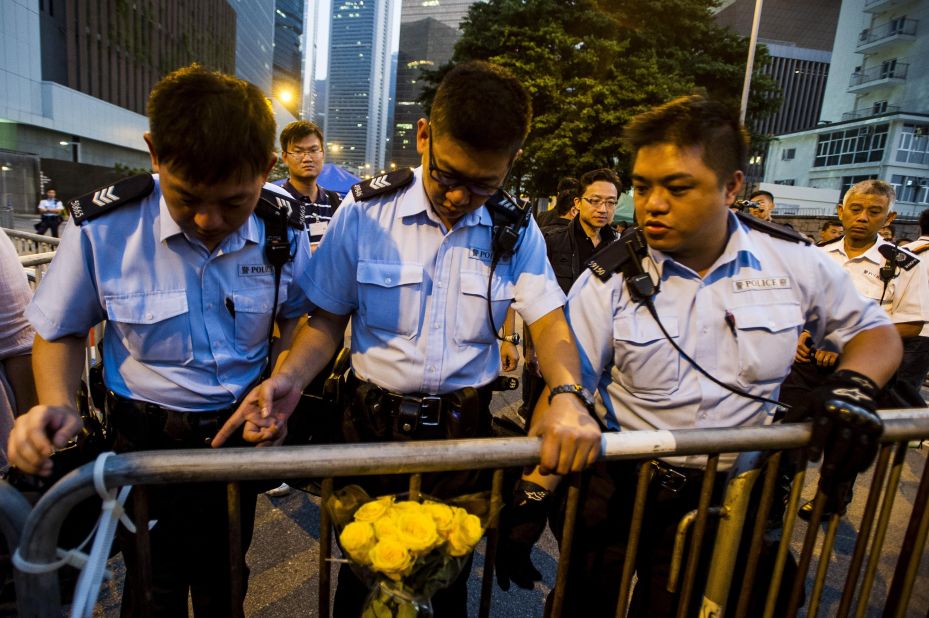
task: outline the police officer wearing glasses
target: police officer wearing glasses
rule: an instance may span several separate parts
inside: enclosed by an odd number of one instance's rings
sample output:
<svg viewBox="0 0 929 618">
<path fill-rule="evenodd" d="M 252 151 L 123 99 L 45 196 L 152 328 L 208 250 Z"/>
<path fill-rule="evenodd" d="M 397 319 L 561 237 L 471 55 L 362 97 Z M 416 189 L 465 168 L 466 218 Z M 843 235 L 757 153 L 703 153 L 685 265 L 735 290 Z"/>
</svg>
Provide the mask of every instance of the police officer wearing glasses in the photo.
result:
<svg viewBox="0 0 929 618">
<path fill-rule="evenodd" d="M 472 62 L 452 68 L 438 87 L 429 119 L 418 120 L 417 147 L 423 159 L 421 168 L 391 173 L 355 186 L 338 211 L 307 272 L 310 296 L 316 308 L 299 331 L 287 359 L 241 408 L 238 419 L 266 425 L 270 437 L 278 431 L 302 390 L 340 343 L 345 326 L 351 318 L 354 395 L 346 408 L 349 439 L 367 442 L 416 439 L 473 438 L 490 436 L 489 386 L 500 366 L 497 333 L 511 304 L 522 316 L 537 343 L 540 364 L 548 385 L 558 393 L 548 414 L 538 420 L 533 433 L 542 437 L 543 469 L 564 472 L 581 469 L 597 457 L 601 435 L 586 406 L 593 403 L 579 386 L 580 370 L 577 353 L 561 308 L 565 300 L 546 259 L 543 238 L 533 221 L 519 228 L 515 248 L 507 255 L 495 255 L 493 209 L 485 205 L 504 183 L 529 128 L 530 102 L 526 89 L 502 68 L 483 62 Z M 334 612 L 339 616 L 357 616 L 366 591 L 346 567 L 340 572 Z M 446 497 L 467 493 L 483 485 L 466 474 L 448 473 L 423 480 L 423 492 Z M 433 600 L 437 616 L 467 615 L 466 572 Z M 375 492 L 389 487 L 378 483 Z"/>
</svg>

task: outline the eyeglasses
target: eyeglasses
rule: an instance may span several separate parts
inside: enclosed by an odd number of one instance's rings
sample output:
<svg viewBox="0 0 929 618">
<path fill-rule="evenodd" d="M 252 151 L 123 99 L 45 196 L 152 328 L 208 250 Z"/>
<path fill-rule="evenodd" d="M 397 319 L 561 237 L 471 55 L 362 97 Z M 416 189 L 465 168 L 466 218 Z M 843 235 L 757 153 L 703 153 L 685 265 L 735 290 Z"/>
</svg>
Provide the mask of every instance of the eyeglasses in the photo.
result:
<svg viewBox="0 0 929 618">
<path fill-rule="evenodd" d="M 588 202 L 593 208 L 598 208 L 602 205 L 604 205 L 608 208 L 615 208 L 617 204 L 617 200 L 610 199 L 604 200 L 598 197 L 591 198 L 583 197 L 582 195 L 581 199 Z"/>
<path fill-rule="evenodd" d="M 473 196 L 486 197 L 494 195 L 502 186 L 495 186 L 466 179 L 441 169 L 437 165 L 434 158 L 432 146 L 431 125 L 429 127 L 429 143 L 428 147 L 429 161 L 429 176 L 436 182 L 448 190 L 464 186 Z M 510 171 L 511 163 L 506 172 L 504 178 L 504 182 Z"/>
<path fill-rule="evenodd" d="M 307 157 L 316 157 L 322 155 L 323 152 L 321 148 L 313 147 L 308 150 L 298 149 L 291 151 L 285 151 L 285 154 L 289 155 L 297 159 L 301 160 Z"/>
</svg>

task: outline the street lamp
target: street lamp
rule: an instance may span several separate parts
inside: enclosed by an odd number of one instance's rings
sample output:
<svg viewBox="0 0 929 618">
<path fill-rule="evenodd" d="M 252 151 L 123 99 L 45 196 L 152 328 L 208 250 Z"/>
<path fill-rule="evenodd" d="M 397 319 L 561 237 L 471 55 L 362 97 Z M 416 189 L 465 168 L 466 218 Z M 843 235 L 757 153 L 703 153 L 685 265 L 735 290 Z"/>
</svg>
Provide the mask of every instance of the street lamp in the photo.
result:
<svg viewBox="0 0 929 618">
<path fill-rule="evenodd" d="M 14 224 L 12 218 L 12 205 L 7 195 L 6 180 L 6 173 L 13 169 L 10 163 L 0 164 L 0 212 L 3 216 L 2 227 L 13 228 Z"/>
</svg>

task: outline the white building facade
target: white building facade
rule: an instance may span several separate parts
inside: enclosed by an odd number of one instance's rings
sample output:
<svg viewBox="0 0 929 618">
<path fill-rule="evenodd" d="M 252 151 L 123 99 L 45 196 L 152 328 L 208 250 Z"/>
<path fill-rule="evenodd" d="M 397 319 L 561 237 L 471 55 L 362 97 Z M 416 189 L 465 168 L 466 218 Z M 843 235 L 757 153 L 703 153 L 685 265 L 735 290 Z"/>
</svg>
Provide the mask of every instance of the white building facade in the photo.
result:
<svg viewBox="0 0 929 618">
<path fill-rule="evenodd" d="M 929 3 L 924 0 L 845 0 L 842 5 L 819 127 L 810 130 L 778 136 L 770 147 L 765 172 L 765 180 L 772 184 L 838 190 L 841 196 L 854 182 L 878 177 L 894 185 L 898 196 L 896 210 L 901 218 L 914 218 L 929 205 Z"/>
</svg>

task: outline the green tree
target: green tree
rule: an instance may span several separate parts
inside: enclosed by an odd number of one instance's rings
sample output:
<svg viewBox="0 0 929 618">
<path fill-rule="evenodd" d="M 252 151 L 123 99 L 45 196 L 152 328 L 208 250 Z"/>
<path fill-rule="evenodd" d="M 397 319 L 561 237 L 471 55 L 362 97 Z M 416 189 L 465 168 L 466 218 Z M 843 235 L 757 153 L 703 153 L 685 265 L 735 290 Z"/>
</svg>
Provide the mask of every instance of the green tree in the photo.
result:
<svg viewBox="0 0 929 618">
<path fill-rule="evenodd" d="M 436 84 L 452 65 L 474 59 L 484 59 L 505 66 L 524 82 L 532 96 L 534 117 L 531 133 L 513 170 L 518 190 L 538 195 L 552 194 L 560 178 L 598 167 L 628 168 L 628 155 L 622 149 L 621 132 L 630 117 L 648 108 L 699 88 L 738 107 L 747 42 L 716 26 L 709 11 L 711 0 L 491 0 L 473 5 L 462 25 L 463 34 L 456 46 L 452 62 L 427 76 L 433 87 L 424 91 L 423 102 L 428 109 Z M 759 110 L 778 102 L 771 99 L 771 81 L 756 83 L 753 92 L 766 94 L 767 99 L 756 97 L 754 104 Z"/>
</svg>

